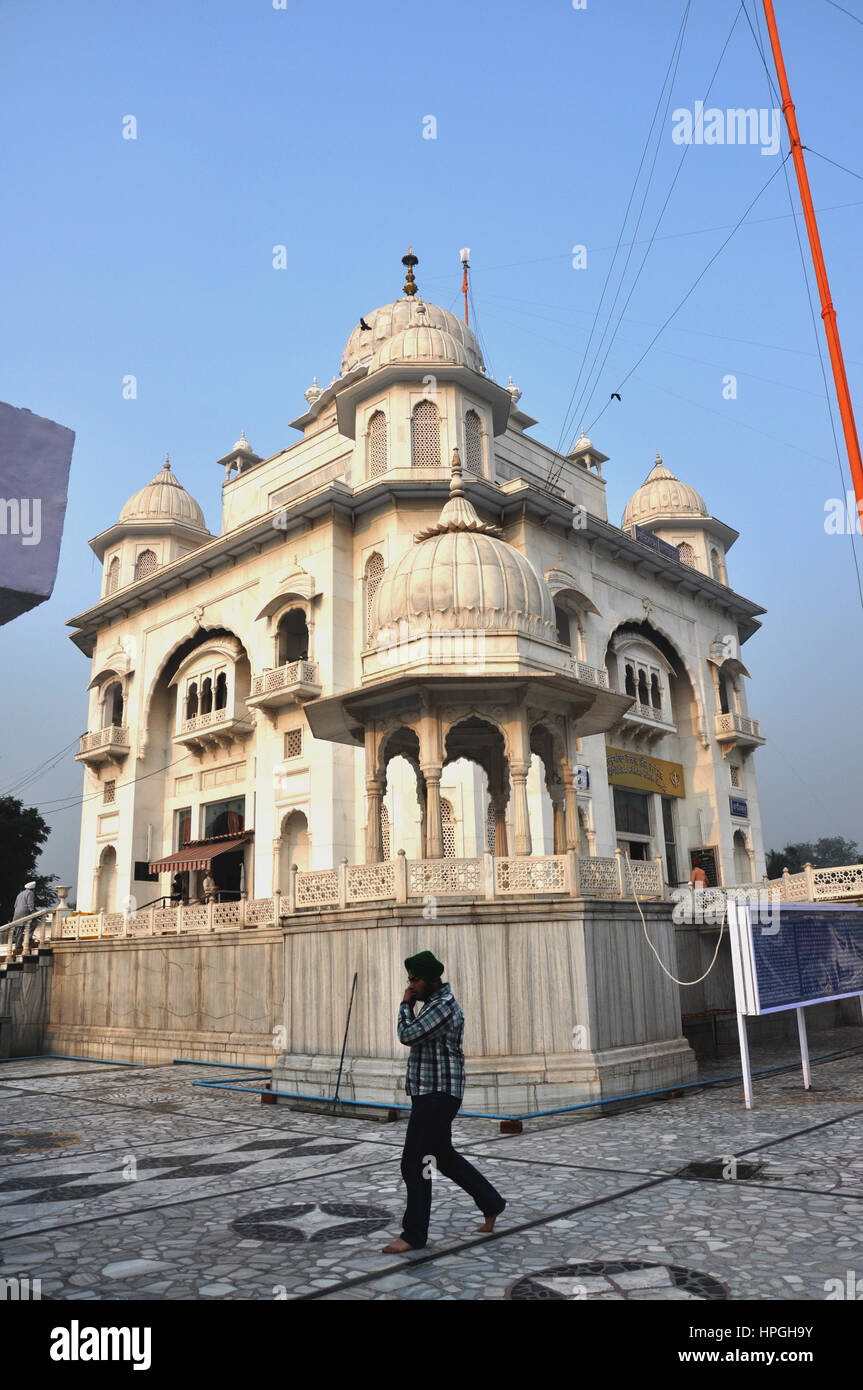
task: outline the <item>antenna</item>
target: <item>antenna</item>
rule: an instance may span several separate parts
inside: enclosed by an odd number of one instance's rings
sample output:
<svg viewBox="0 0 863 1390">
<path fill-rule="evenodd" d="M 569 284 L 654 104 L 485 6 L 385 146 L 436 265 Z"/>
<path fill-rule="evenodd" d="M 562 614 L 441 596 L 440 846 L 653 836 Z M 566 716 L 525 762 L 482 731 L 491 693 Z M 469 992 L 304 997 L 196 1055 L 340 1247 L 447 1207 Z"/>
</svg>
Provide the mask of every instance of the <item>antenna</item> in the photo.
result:
<svg viewBox="0 0 863 1390">
<path fill-rule="evenodd" d="M 460 259 L 463 265 L 463 277 L 462 290 L 464 298 L 464 317 L 465 325 L 469 327 L 468 302 L 468 279 L 470 248 L 466 246 L 460 250 Z"/>
</svg>

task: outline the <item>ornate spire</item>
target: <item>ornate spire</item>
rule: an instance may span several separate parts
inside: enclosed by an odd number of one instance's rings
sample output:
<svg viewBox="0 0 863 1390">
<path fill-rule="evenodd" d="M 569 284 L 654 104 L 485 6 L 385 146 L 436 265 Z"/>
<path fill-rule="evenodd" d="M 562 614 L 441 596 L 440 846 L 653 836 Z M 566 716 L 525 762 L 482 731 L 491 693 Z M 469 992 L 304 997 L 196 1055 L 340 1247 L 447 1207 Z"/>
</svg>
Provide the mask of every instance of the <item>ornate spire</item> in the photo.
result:
<svg viewBox="0 0 863 1390">
<path fill-rule="evenodd" d="M 405 283 L 403 287 L 403 291 L 405 295 L 411 298 L 418 293 L 418 289 L 414 279 L 413 268 L 418 262 L 418 258 L 412 254 L 412 247 L 409 247 L 408 254 L 402 258 L 402 264 L 407 267 L 407 271 Z"/>
<path fill-rule="evenodd" d="M 171 467 L 169 457 L 169 455 L 166 451 L 166 453 L 163 465 L 163 471 L 171 472 Z"/>
<path fill-rule="evenodd" d="M 433 536 L 453 532 L 467 531 L 500 537 L 502 533 L 500 528 L 483 522 L 476 512 L 472 504 L 465 495 L 462 466 L 457 446 L 453 450 L 451 466 L 450 497 L 444 506 L 437 523 L 414 534 L 415 541 L 420 542 Z"/>
</svg>

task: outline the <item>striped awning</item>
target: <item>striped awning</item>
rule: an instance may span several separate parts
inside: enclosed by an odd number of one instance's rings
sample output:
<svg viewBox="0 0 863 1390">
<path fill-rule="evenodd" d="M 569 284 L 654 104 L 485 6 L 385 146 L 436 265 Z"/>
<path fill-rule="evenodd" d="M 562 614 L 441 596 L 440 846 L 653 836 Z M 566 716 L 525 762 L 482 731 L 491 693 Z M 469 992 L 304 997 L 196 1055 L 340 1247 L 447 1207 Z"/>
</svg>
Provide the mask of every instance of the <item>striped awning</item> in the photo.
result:
<svg viewBox="0 0 863 1390">
<path fill-rule="evenodd" d="M 252 832 L 246 832 L 238 836 L 221 837 L 191 843 L 167 856 L 149 863 L 149 873 L 173 871 L 207 870 L 211 868 L 213 859 L 224 853 L 240 848 L 250 840 Z"/>
</svg>

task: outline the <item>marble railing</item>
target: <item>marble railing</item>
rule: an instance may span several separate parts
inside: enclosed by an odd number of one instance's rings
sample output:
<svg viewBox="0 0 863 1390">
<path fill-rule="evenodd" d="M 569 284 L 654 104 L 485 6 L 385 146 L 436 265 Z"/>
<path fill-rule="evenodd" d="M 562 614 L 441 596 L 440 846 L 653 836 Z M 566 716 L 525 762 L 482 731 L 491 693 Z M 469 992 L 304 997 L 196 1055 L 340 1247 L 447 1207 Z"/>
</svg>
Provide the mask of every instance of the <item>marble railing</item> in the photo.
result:
<svg viewBox="0 0 863 1390">
<path fill-rule="evenodd" d="M 297 660 L 254 676 L 252 682 L 252 697 L 257 698 L 276 692 L 284 691 L 298 685 L 318 686 L 318 663 L 306 660 Z"/>
<path fill-rule="evenodd" d="M 166 907 L 154 905 L 138 910 L 78 913 L 55 909 L 41 929 L 41 944 L 51 940 L 93 940 L 200 933 L 273 925 L 281 920 L 328 908 L 346 908 L 370 903 L 424 905 L 437 899 L 494 901 L 550 895 L 562 897 L 631 897 L 634 889 L 640 898 L 661 899 L 664 891 L 659 861 L 627 861 L 621 853 L 607 859 L 580 857 L 574 854 L 494 857 L 489 853 L 473 859 L 408 860 L 402 852 L 394 860 L 350 866 L 345 860 L 335 869 L 308 871 L 290 870 L 286 891 L 264 898 L 221 903 L 192 903 Z"/>
<path fill-rule="evenodd" d="M 754 737 L 761 738 L 760 721 L 745 715 L 735 712 L 729 713 L 720 713 L 715 716 L 715 732 L 717 736 L 738 733 Z"/>
</svg>

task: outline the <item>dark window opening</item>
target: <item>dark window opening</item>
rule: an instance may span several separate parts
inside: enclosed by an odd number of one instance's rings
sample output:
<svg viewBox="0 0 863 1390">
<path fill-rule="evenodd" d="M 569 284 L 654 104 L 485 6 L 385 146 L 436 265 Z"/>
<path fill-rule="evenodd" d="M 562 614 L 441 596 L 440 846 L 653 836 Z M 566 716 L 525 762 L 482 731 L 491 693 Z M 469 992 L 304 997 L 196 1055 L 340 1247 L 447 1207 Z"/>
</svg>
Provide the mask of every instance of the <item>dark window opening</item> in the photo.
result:
<svg viewBox="0 0 863 1390">
<path fill-rule="evenodd" d="M 620 835 L 628 833 L 647 836 L 651 835 L 649 800 L 648 794 L 625 788 L 615 786 L 613 790 L 616 832 Z"/>
<path fill-rule="evenodd" d="M 309 633 L 305 613 L 300 609 L 292 609 L 280 620 L 277 631 L 278 651 L 278 665 L 283 665 L 300 660 L 307 660 L 309 651 Z"/>
<path fill-rule="evenodd" d="M 189 686 L 186 703 L 186 719 L 188 720 L 197 716 L 198 710 L 198 689 L 197 682 L 192 682 Z"/>
<path fill-rule="evenodd" d="M 571 637 L 570 622 L 569 615 L 561 608 L 555 605 L 555 615 L 557 630 L 557 639 L 559 644 L 567 648 L 571 648 Z"/>
<path fill-rule="evenodd" d="M 223 835 L 242 833 L 244 827 L 245 797 L 241 797 L 208 804 L 204 809 L 204 838 L 208 839 Z"/>
<path fill-rule="evenodd" d="M 222 672 L 217 675 L 215 691 L 215 709 L 220 710 L 226 708 L 227 702 L 227 678 L 226 673 Z"/>
</svg>

